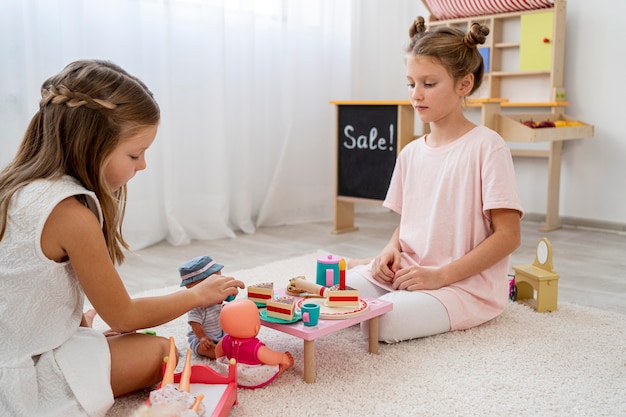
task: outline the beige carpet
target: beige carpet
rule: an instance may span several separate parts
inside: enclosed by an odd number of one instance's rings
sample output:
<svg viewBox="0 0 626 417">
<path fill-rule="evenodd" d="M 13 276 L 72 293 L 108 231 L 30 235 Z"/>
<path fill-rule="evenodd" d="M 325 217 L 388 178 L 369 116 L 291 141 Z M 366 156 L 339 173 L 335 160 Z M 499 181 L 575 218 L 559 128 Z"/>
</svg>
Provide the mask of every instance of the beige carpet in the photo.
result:
<svg viewBox="0 0 626 417">
<path fill-rule="evenodd" d="M 259 337 L 272 349 L 292 352 L 296 365 L 264 389 L 239 391 L 239 404 L 230 412 L 232 417 L 332 416 L 626 416 L 626 321 L 623 315 L 560 302 L 557 312 L 540 314 L 521 304 L 510 303 L 504 313 L 493 321 L 474 329 L 391 345 L 380 343 L 378 356 L 367 353 L 367 341 L 357 326 L 316 341 L 317 383 L 307 385 L 303 380 L 303 342 L 299 339 L 264 327 Z M 249 284 L 270 281 L 283 287 L 292 276 L 303 275 L 314 280 L 318 252 L 242 271 L 223 271 Z M 186 352 L 186 319 L 182 317 L 168 324 L 154 329 L 160 336 L 175 336 L 180 352 Z M 146 399 L 147 391 L 117 400 L 107 416 L 127 416 Z M 178 291 L 177 286 L 143 294 L 152 295 Z"/>
</svg>

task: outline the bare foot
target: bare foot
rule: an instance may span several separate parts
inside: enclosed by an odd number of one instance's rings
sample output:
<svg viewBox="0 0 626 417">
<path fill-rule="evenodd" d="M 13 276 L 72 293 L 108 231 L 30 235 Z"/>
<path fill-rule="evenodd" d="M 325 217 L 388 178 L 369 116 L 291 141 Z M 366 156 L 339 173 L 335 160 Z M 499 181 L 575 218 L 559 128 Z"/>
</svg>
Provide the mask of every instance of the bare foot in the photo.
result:
<svg viewBox="0 0 626 417">
<path fill-rule="evenodd" d="M 283 353 L 287 356 L 288 362 L 287 364 L 281 363 L 279 366 L 279 374 L 281 374 L 285 371 L 290 368 L 294 365 L 294 360 L 292 354 L 289 352 L 287 352 Z"/>
<path fill-rule="evenodd" d="M 359 258 L 355 259 L 349 259 L 347 262 L 347 269 L 350 269 L 356 266 L 369 264 L 373 258 Z"/>
<path fill-rule="evenodd" d="M 83 318 L 81 322 L 81 325 L 85 327 L 91 327 L 93 326 L 93 322 L 96 315 L 97 314 L 95 309 L 90 309 L 83 313 Z"/>
</svg>

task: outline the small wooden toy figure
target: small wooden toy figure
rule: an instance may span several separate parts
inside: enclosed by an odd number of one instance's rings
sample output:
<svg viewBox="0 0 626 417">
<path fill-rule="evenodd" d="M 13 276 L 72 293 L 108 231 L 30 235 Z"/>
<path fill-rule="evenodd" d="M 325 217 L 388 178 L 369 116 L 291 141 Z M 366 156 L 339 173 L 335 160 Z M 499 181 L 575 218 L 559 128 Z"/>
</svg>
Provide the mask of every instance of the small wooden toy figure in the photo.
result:
<svg viewBox="0 0 626 417">
<path fill-rule="evenodd" d="M 227 373 L 229 360 L 233 358 L 237 361 L 237 380 L 240 388 L 260 388 L 268 384 L 286 370 L 293 366 L 294 361 L 292 355 L 288 352 L 280 353 L 267 347 L 257 337 L 261 327 L 260 315 L 256 304 L 248 299 L 237 299 L 223 306 L 220 316 L 220 323 L 226 334 L 219 342 L 216 347 L 216 363 L 218 371 L 222 373 Z"/>
<path fill-rule="evenodd" d="M 533 264 L 511 266 L 515 272 L 514 283 L 517 300 L 533 299 L 536 292 L 536 304 L 535 308 L 536 312 L 556 311 L 558 300 L 558 281 L 560 277 L 556 272 L 553 265 L 552 251 L 552 247 L 548 239 L 544 237 L 538 243 L 536 250 L 536 255 Z"/>
</svg>

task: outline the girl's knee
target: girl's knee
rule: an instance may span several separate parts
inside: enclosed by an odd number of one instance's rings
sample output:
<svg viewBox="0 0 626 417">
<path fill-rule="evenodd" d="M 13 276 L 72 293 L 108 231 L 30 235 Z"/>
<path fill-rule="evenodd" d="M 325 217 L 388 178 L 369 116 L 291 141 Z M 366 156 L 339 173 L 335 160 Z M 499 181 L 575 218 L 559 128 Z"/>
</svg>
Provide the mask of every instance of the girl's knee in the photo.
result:
<svg viewBox="0 0 626 417">
<path fill-rule="evenodd" d="M 162 380 L 164 363 L 166 357 L 169 357 L 170 344 L 169 339 L 159 336 L 148 336 L 150 341 L 144 345 L 146 350 L 144 354 L 146 361 L 150 360 L 154 361 L 150 364 L 146 363 L 146 369 L 153 369 L 155 373 L 151 376 L 151 380 L 157 382 Z M 178 350 L 176 348 L 175 355 L 175 359 L 178 360 L 179 354 Z"/>
<path fill-rule="evenodd" d="M 170 346 L 170 342 L 168 338 L 158 336 L 154 336 L 159 339 L 158 340 L 158 348 L 161 353 L 162 353 L 162 357 L 165 357 L 169 355 Z M 176 355 L 180 354 L 179 353 L 176 347 Z"/>
<path fill-rule="evenodd" d="M 155 349 L 158 353 L 158 358 L 162 361 L 169 356 L 170 352 L 170 343 L 169 339 L 164 337 L 156 336 L 157 340 L 156 344 Z M 175 348 L 175 354 L 177 359 L 179 356 L 179 352 L 176 346 Z"/>
<path fill-rule="evenodd" d="M 108 339 L 111 356 L 111 383 L 114 395 L 118 396 L 154 385 L 161 381 L 163 376 L 163 363 L 165 357 L 169 356 L 169 340 L 162 337 L 135 333 L 109 337 Z M 178 351 L 176 351 L 176 361 L 178 358 Z"/>
</svg>

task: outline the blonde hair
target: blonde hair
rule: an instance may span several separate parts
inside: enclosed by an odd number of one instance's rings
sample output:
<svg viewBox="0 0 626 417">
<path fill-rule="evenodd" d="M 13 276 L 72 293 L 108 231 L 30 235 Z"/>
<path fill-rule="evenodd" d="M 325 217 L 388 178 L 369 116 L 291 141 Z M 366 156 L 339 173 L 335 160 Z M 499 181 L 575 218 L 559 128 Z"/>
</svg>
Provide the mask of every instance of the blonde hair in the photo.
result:
<svg viewBox="0 0 626 417">
<path fill-rule="evenodd" d="M 127 190 L 125 185 L 113 193 L 109 188 L 103 174 L 105 162 L 122 138 L 132 134 L 136 129 L 159 124 L 160 111 L 151 91 L 138 79 L 111 62 L 96 60 L 79 60 L 69 64 L 58 74 L 51 77 L 42 84 L 39 110 L 31 120 L 15 158 L 0 173 L 0 241 L 5 234 L 10 199 L 22 187 L 38 179 L 57 179 L 65 175 L 73 176 L 87 189 L 95 193 L 101 205 L 104 219 L 103 231 L 112 262 L 122 263 L 124 257 L 122 248 L 129 248 L 122 235 L 122 225 L 126 203 Z"/>
<path fill-rule="evenodd" d="M 445 67 L 456 81 L 470 73 L 474 75 L 474 84 L 470 94 L 477 90 L 481 86 L 484 70 L 484 64 L 482 56 L 478 50 L 477 45 L 485 43 L 489 30 L 487 26 L 477 23 L 472 24 L 468 33 L 455 28 L 445 27 L 438 27 L 427 32 L 423 16 L 418 16 L 410 26 L 409 31 L 410 41 L 406 50 L 408 54 L 431 57 L 435 59 Z"/>
</svg>

